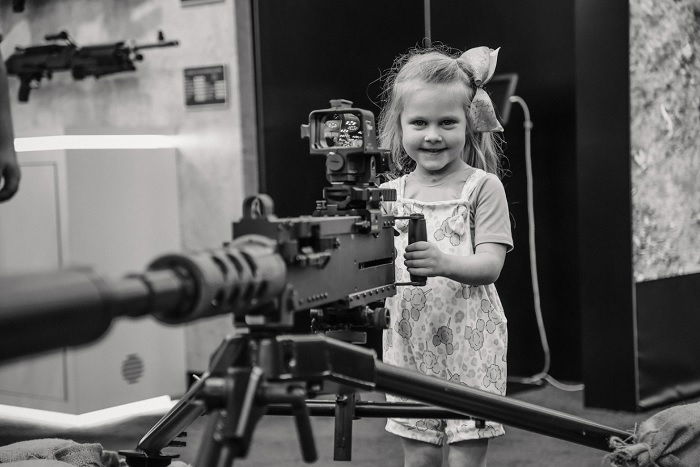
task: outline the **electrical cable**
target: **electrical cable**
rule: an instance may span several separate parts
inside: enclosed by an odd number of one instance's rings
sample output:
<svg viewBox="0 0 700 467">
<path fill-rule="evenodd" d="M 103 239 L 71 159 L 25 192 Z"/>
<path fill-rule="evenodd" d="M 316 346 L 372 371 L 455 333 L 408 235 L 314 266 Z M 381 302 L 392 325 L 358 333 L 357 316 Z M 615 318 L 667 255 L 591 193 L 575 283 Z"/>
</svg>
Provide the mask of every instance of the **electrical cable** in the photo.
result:
<svg viewBox="0 0 700 467">
<path fill-rule="evenodd" d="M 432 43 L 431 32 L 431 0 L 424 0 L 424 39 L 423 43 L 425 47 L 431 47 Z"/>
<path fill-rule="evenodd" d="M 513 95 L 508 99 L 512 103 L 516 103 L 522 108 L 524 115 L 524 134 L 526 173 L 528 221 L 530 267 L 534 307 L 544 358 L 543 369 L 538 373 L 531 376 L 522 378 L 512 377 L 508 381 L 524 384 L 535 384 L 544 381 L 561 390 L 568 391 L 580 391 L 584 388 L 583 384 L 574 385 L 561 383 L 549 374 L 551 355 L 541 310 L 539 286 L 536 259 L 535 232 L 534 201 L 530 135 L 533 124 L 530 117 L 529 109 L 526 103 L 521 97 Z"/>
</svg>

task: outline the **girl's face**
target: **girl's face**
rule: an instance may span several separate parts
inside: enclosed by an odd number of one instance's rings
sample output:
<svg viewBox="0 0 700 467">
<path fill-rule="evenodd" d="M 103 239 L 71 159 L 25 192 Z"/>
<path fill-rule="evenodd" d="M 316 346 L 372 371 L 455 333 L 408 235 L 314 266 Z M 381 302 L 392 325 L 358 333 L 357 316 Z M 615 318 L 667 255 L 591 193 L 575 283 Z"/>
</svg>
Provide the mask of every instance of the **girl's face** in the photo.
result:
<svg viewBox="0 0 700 467">
<path fill-rule="evenodd" d="M 464 103 L 466 90 L 462 83 L 450 83 L 448 84 L 421 84 L 410 90 L 405 90 L 403 110 L 401 114 L 402 145 L 407 154 L 417 163 L 416 169 L 431 174 L 446 173 L 463 168 L 462 155 L 465 149 L 467 125 Z"/>
</svg>

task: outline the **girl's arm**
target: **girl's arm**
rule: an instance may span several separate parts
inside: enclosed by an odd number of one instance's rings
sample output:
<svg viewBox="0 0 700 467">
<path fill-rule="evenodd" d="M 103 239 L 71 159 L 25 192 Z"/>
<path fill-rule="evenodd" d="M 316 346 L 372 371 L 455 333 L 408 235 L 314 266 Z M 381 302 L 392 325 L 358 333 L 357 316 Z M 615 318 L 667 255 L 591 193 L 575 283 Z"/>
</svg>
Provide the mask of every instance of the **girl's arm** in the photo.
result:
<svg viewBox="0 0 700 467">
<path fill-rule="evenodd" d="M 483 183 L 475 192 L 475 213 L 474 218 L 475 232 L 474 239 L 476 243 L 475 254 L 467 256 L 460 256 L 444 253 L 434 243 L 418 242 L 408 245 L 404 257 L 406 266 L 410 273 L 429 277 L 441 276 L 470 285 L 480 285 L 491 284 L 498 279 L 504 263 L 506 252 L 512 248 L 512 240 L 507 201 L 502 183 L 494 174 L 487 174 Z"/>
<path fill-rule="evenodd" d="M 407 246 L 404 258 L 404 262 L 410 274 L 420 275 L 428 277 L 440 276 L 449 278 L 455 281 L 471 285 L 482 285 L 494 283 L 499 276 L 503 266 L 507 249 L 507 245 L 496 243 L 481 243 L 476 246 L 475 255 L 461 256 L 444 253 L 434 244 L 427 242 L 417 242 Z"/>
</svg>

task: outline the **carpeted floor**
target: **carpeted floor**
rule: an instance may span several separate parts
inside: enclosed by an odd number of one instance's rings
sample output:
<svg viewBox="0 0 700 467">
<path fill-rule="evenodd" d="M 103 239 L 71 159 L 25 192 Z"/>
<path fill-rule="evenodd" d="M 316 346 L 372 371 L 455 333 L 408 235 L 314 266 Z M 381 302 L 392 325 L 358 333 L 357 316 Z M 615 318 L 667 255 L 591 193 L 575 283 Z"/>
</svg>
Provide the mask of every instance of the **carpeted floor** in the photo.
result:
<svg viewBox="0 0 700 467">
<path fill-rule="evenodd" d="M 490 467 L 568 466 L 597 467 L 610 464 L 604 461 L 606 452 L 514 428 L 506 427 L 507 434 L 491 442 L 488 457 Z M 314 417 L 312 423 L 319 458 L 315 466 L 335 466 L 350 465 L 354 467 L 385 466 L 402 466 L 402 454 L 400 442 L 396 437 L 384 432 L 384 419 L 363 419 L 354 421 L 352 462 L 333 462 L 333 444 L 334 422 L 332 418 Z M 302 461 L 295 426 L 291 416 L 265 416 L 257 426 L 248 458 L 236 461 L 235 465 L 252 467 L 280 465 L 299 467 L 309 465 Z M 624 430 L 633 430 L 636 423 L 643 421 L 654 413 L 633 414 L 583 408 L 582 392 L 565 392 L 549 386 L 518 393 L 513 396 L 517 399 L 575 415 L 607 426 Z M 188 444 L 186 448 L 168 449 L 173 452 L 180 452 L 182 461 L 193 462 L 200 443 L 203 426 L 200 418 L 188 431 Z M 372 399 L 373 394 L 362 398 Z"/>
<path fill-rule="evenodd" d="M 606 452 L 506 426 L 507 434 L 490 442 L 488 458 L 490 467 L 568 466 L 581 467 L 597 467 L 611 465 L 605 461 Z M 333 462 L 333 447 L 334 419 L 324 417 L 312 417 L 312 426 L 319 458 L 315 466 L 336 466 L 349 465 L 355 467 L 381 466 L 398 467 L 403 464 L 400 440 L 384 431 L 384 419 L 362 419 L 354 421 L 352 462 Z M 302 461 L 294 421 L 290 416 L 265 416 L 256 427 L 248 458 L 235 461 L 235 465 L 252 467 L 282 465 L 296 467 L 309 465 Z M 636 424 L 648 418 L 659 410 L 636 414 L 583 408 L 582 392 L 565 392 L 550 386 L 516 393 L 511 397 L 541 406 L 575 415 L 607 426 L 623 430 L 633 430 Z M 7 444 L 22 439 L 33 439 L 45 437 L 60 437 L 71 438 L 79 442 L 101 442 L 105 448 L 110 450 L 133 449 L 138 441 L 156 420 L 152 417 L 144 417 L 127 424 L 122 424 L 86 434 L 35 432 L 18 433 L 16 429 L 0 426 L 0 443 Z M 200 417 L 187 430 L 187 447 L 167 448 L 167 452 L 180 453 L 180 460 L 190 463 L 194 461 L 202 440 L 202 434 L 207 417 Z M 364 400 L 381 399 L 379 394 L 362 395 Z"/>
<path fill-rule="evenodd" d="M 489 466 L 600 466 L 606 452 L 513 428 L 506 427 L 507 434 L 491 442 L 489 450 Z M 236 464 L 243 466 L 286 465 L 299 467 L 306 464 L 301 462 L 292 420 L 281 417 L 268 417 L 259 424 L 249 457 Z M 366 420 L 355 421 L 353 433 L 353 455 L 350 465 L 359 467 L 378 466 L 403 466 L 402 450 L 398 439 L 384 431 L 384 419 Z M 550 387 L 546 387 L 516 394 L 517 399 L 580 416 L 605 425 L 622 429 L 633 428 L 635 423 L 645 419 L 644 415 L 611 413 L 606 411 L 582 410 L 582 393 L 566 393 Z M 344 465 L 333 461 L 333 419 L 314 418 L 313 422 L 319 456 L 318 466 L 335 466 Z"/>
</svg>

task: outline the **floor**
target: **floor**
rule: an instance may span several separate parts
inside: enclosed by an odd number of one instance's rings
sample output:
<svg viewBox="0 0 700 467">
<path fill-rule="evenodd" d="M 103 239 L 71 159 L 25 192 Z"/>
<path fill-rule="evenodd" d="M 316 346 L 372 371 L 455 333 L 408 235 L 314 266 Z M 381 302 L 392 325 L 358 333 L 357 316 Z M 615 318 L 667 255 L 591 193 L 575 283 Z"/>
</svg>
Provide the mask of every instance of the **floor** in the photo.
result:
<svg viewBox="0 0 700 467">
<path fill-rule="evenodd" d="M 506 427 L 507 434 L 491 442 L 488 457 L 489 467 L 564 466 L 598 467 L 610 464 L 605 462 L 606 452 L 515 428 Z M 363 419 L 354 421 L 352 461 L 348 462 L 333 462 L 334 422 L 332 418 L 313 417 L 312 424 L 318 455 L 316 466 L 401 466 L 403 461 L 400 442 L 396 437 L 384 432 L 384 419 Z M 287 416 L 265 416 L 257 426 L 247 458 L 236 460 L 235 465 L 252 467 L 273 465 L 300 466 L 309 465 L 302 461 L 295 425 L 292 418 Z M 633 430 L 636 425 L 654 413 L 634 414 L 583 408 L 582 392 L 566 392 L 549 386 L 521 392 L 513 396 L 517 399 L 571 414 L 620 430 Z M 193 424 L 188 431 L 188 444 L 186 448 L 168 449 L 172 452 L 179 452 L 182 460 L 189 463 L 195 460 L 197 450 L 202 443 L 203 418 Z M 366 399 L 382 397 L 370 394 L 362 397 Z"/>
<path fill-rule="evenodd" d="M 605 459 L 606 452 L 515 428 L 506 427 L 506 435 L 492 441 L 489 448 L 488 461 L 490 467 L 566 466 L 595 467 L 610 465 Z M 403 464 L 400 440 L 384 431 L 384 419 L 362 419 L 354 421 L 352 459 L 349 463 L 333 461 L 334 421 L 331 417 L 312 417 L 312 428 L 318 456 L 315 466 L 347 466 L 359 467 L 377 466 L 398 467 Z M 277 465 L 297 467 L 309 465 L 302 461 L 294 420 L 288 416 L 268 416 L 263 417 L 255 429 L 247 458 L 235 460 L 235 465 L 251 467 Z M 109 450 L 132 449 L 159 417 L 142 417 L 131 421 L 95 430 L 64 433 L 30 430 L 0 425 L 0 441 L 3 445 L 20 440 L 54 437 L 73 439 L 78 442 L 99 442 Z M 627 413 L 583 408 L 583 392 L 566 392 L 549 386 L 514 393 L 511 397 L 543 407 L 568 413 L 613 428 L 633 431 L 635 425 L 651 416 L 655 411 L 644 413 Z M 179 454 L 182 461 L 192 463 L 196 458 L 198 450 L 202 445 L 204 425 L 208 417 L 201 417 L 188 427 L 185 447 L 167 448 L 166 452 Z M 379 394 L 363 394 L 363 400 L 382 399 Z"/>
</svg>

